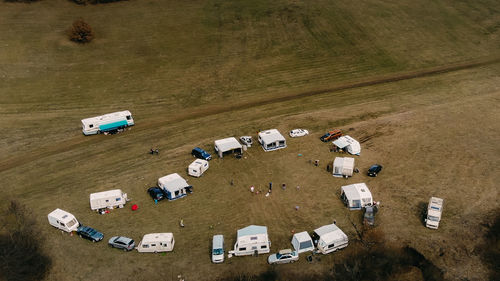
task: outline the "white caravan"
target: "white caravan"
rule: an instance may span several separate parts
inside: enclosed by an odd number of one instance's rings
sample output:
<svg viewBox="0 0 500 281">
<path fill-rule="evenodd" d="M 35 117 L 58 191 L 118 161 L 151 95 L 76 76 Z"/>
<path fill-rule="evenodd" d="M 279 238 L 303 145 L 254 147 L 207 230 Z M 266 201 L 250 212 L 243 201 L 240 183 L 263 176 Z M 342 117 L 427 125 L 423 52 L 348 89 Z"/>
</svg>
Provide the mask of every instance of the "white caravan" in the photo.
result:
<svg viewBox="0 0 500 281">
<path fill-rule="evenodd" d="M 348 246 L 348 239 L 347 235 L 334 224 L 329 224 L 331 225 L 326 225 L 314 230 L 313 235 L 313 241 L 316 246 L 318 251 L 323 254 L 327 254 L 340 249 L 344 248 Z"/>
<path fill-rule="evenodd" d="M 215 141 L 214 144 L 214 148 L 221 159 L 224 155 L 236 153 L 238 154 L 242 154 L 243 152 L 243 146 L 239 143 L 237 139 L 233 137 L 228 137 L 230 138 L 220 139 Z"/>
<path fill-rule="evenodd" d="M 138 252 L 154 252 L 152 253 L 173 251 L 175 242 L 174 237 L 172 233 L 150 233 L 152 234 L 147 234 L 143 236 L 143 238 L 137 247 Z"/>
<path fill-rule="evenodd" d="M 199 177 L 209 168 L 209 164 L 208 161 L 201 159 L 195 159 L 188 167 L 188 173 L 190 176 Z"/>
<path fill-rule="evenodd" d="M 293 235 L 291 243 L 298 254 L 309 251 L 313 251 L 314 247 L 312 239 L 309 234 L 305 231 L 303 232 L 297 233 Z"/>
<path fill-rule="evenodd" d="M 186 180 L 176 173 L 173 173 L 158 179 L 158 186 L 163 189 L 166 193 L 169 201 L 184 197 L 187 195 L 187 192 L 192 192 L 192 186 L 189 185 Z"/>
<path fill-rule="evenodd" d="M 350 177 L 353 175 L 355 158 L 350 157 L 337 157 L 334 159 L 333 166 L 333 176 L 338 177 Z"/>
<path fill-rule="evenodd" d="M 112 190 L 95 193 L 90 194 L 90 204 L 91 210 L 97 211 L 98 210 L 107 208 L 111 209 L 116 208 L 123 208 L 128 199 L 127 198 L 127 194 L 122 192 L 123 191 L 119 189 L 114 189 L 116 190 Z"/>
<path fill-rule="evenodd" d="M 338 140 L 333 141 L 333 144 L 339 148 L 345 150 L 349 153 L 355 155 L 360 155 L 361 149 L 359 142 L 352 138 L 352 137 L 345 135 L 347 136 L 342 136 L 337 139 Z"/>
<path fill-rule="evenodd" d="M 353 184 L 341 187 L 341 198 L 350 210 L 361 210 L 364 206 L 373 206 L 373 200 L 372 195 L 365 183 L 356 183 L 358 184 Z"/>
<path fill-rule="evenodd" d="M 270 252 L 271 243 L 268 237 L 267 231 L 267 227 L 263 226 L 251 225 L 237 231 L 237 240 L 234 246 L 234 250 L 229 252 L 230 254 L 234 254 L 235 256 L 254 255 L 266 253 Z"/>
<path fill-rule="evenodd" d="M 440 198 L 435 197 L 431 197 L 429 201 L 427 212 L 427 216 L 425 220 L 426 224 L 426 227 L 433 229 L 438 229 L 439 224 L 441 217 L 443 208 L 443 204 L 444 200 Z"/>
<path fill-rule="evenodd" d="M 272 129 L 268 130 L 262 131 L 258 133 L 258 140 L 265 152 L 266 151 L 271 151 L 280 149 L 285 148 L 287 147 L 285 138 L 284 137 L 277 129 Z"/>
<path fill-rule="evenodd" d="M 74 216 L 70 213 L 65 211 L 58 208 L 48 214 L 48 220 L 50 224 L 51 225 L 55 227 L 64 231 L 69 232 L 76 231 L 80 224 Z"/>
<path fill-rule="evenodd" d="M 124 111 L 116 112 L 94 117 L 83 119 L 81 120 L 82 126 L 82 131 L 84 135 L 92 135 L 124 128 L 130 126 L 134 126 L 134 121 L 129 110 Z"/>
</svg>

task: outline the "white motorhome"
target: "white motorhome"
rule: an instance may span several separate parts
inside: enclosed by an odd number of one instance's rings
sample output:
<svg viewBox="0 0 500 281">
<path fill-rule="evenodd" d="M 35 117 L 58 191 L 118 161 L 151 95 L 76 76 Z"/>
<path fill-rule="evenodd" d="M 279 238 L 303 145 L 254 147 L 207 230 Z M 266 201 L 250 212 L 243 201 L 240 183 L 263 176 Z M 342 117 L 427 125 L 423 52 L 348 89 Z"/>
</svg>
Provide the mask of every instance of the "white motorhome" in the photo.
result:
<svg viewBox="0 0 500 281">
<path fill-rule="evenodd" d="M 426 224 L 426 227 L 433 229 L 438 229 L 442 213 L 444 200 L 440 198 L 435 197 L 431 197 L 429 201 L 427 212 L 427 216 L 425 220 Z"/>
<path fill-rule="evenodd" d="M 284 137 L 277 129 L 272 129 L 268 130 L 262 131 L 258 133 L 258 140 L 265 152 L 266 151 L 271 151 L 285 148 L 287 147 L 285 138 Z"/>
<path fill-rule="evenodd" d="M 137 247 L 137 252 L 153 252 L 151 253 L 164 252 L 173 251 L 175 242 L 174 238 L 173 233 L 150 233 L 152 234 L 147 234 L 143 236 L 143 238 Z"/>
<path fill-rule="evenodd" d="M 158 186 L 164 190 L 167 195 L 167 199 L 171 201 L 171 200 L 175 200 L 186 196 L 188 192 L 192 192 L 192 186 L 189 185 L 186 180 L 182 178 L 179 174 L 173 173 L 158 179 Z"/>
<path fill-rule="evenodd" d="M 351 137 L 347 135 L 346 136 L 342 136 L 337 139 L 333 142 L 334 145 L 341 149 L 346 151 L 351 154 L 359 156 L 361 151 L 360 143 Z"/>
<path fill-rule="evenodd" d="M 353 175 L 355 158 L 349 157 L 337 157 L 334 159 L 333 166 L 333 170 L 332 172 L 334 177 L 350 177 Z"/>
<path fill-rule="evenodd" d="M 214 148 L 221 159 L 224 155 L 231 154 L 242 154 L 243 152 L 243 146 L 239 143 L 237 139 L 233 137 L 228 137 L 230 138 L 220 139 L 215 141 L 214 144 Z"/>
<path fill-rule="evenodd" d="M 271 243 L 268 237 L 267 231 L 267 227 L 263 226 L 251 225 L 237 231 L 237 240 L 234 246 L 234 250 L 229 252 L 230 254 L 234 254 L 235 256 L 254 255 L 266 253 L 270 252 Z"/>
<path fill-rule="evenodd" d="M 122 192 L 123 191 L 119 189 L 114 189 L 116 190 L 112 190 L 95 193 L 90 194 L 90 204 L 91 210 L 95 211 L 107 208 L 111 209 L 116 208 L 123 208 L 128 199 L 127 198 L 127 194 Z"/>
<path fill-rule="evenodd" d="M 314 249 L 314 245 L 312 239 L 309 234 L 305 231 L 299 233 L 297 233 L 293 235 L 291 243 L 298 254 L 309 251 L 313 251 Z"/>
<path fill-rule="evenodd" d="M 82 131 L 84 135 L 90 135 L 102 133 L 124 128 L 134 125 L 134 121 L 129 110 L 124 111 L 116 112 L 94 117 L 83 119 L 81 120 L 82 126 Z"/>
<path fill-rule="evenodd" d="M 340 249 L 344 248 L 348 246 L 348 238 L 346 234 L 339 228 L 338 228 L 336 224 L 326 225 L 321 227 L 314 230 L 312 237 L 313 237 L 313 241 L 319 252 L 323 254 L 327 254 Z"/>
<path fill-rule="evenodd" d="M 209 168 L 209 164 L 208 161 L 201 159 L 195 159 L 188 167 L 188 173 L 190 176 L 199 177 Z"/>
<path fill-rule="evenodd" d="M 74 216 L 70 213 L 65 211 L 58 208 L 48 214 L 48 220 L 50 224 L 51 225 L 55 227 L 64 231 L 69 232 L 76 231 L 80 224 Z"/>
<path fill-rule="evenodd" d="M 358 183 L 356 184 L 347 185 L 341 187 L 341 198 L 350 210 L 361 210 L 364 206 L 373 206 L 373 200 L 372 195 L 365 183 Z"/>
</svg>

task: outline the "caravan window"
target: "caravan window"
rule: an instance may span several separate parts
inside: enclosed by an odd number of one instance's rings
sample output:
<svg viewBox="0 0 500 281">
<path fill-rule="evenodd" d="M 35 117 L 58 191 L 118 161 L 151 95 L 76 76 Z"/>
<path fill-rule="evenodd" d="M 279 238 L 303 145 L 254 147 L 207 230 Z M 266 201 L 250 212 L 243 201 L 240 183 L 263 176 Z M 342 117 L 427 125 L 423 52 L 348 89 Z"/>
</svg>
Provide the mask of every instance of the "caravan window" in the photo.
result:
<svg viewBox="0 0 500 281">
<path fill-rule="evenodd" d="M 89 124 L 89 128 L 93 128 L 93 124 Z"/>
<path fill-rule="evenodd" d="M 240 251 L 246 251 L 246 247 L 242 247 L 242 248 L 237 249 Z"/>
<path fill-rule="evenodd" d="M 151 244 L 152 247 L 155 247 L 157 245 L 155 244 Z"/>
<path fill-rule="evenodd" d="M 265 245 L 261 246 L 261 249 L 266 249 L 267 247 L 268 246 Z"/>
<path fill-rule="evenodd" d="M 131 118 L 130 114 L 129 116 L 128 114 L 126 117 L 127 120 L 130 120 Z"/>
<path fill-rule="evenodd" d="M 257 240 L 259 238 L 256 236 L 249 238 L 252 240 Z"/>
<path fill-rule="evenodd" d="M 284 146 L 285 145 L 285 141 L 279 141 L 279 146 Z"/>
<path fill-rule="evenodd" d="M 142 247 L 145 248 L 149 248 L 149 244 L 143 244 Z"/>
<path fill-rule="evenodd" d="M 328 249 L 332 248 L 336 245 L 334 244 L 330 244 L 329 246 L 328 244 Z"/>
<path fill-rule="evenodd" d="M 175 191 L 174 195 L 175 193 L 175 196 L 177 196 L 179 195 L 179 191 Z"/>
<path fill-rule="evenodd" d="M 116 198 L 116 201 L 120 201 L 122 199 L 120 198 Z"/>
</svg>

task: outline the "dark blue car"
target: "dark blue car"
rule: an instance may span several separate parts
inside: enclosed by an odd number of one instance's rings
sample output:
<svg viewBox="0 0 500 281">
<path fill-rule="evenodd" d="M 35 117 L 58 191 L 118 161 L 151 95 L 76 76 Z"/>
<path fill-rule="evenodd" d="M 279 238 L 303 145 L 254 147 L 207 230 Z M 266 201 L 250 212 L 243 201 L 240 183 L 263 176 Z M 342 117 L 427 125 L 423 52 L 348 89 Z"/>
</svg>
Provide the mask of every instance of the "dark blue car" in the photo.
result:
<svg viewBox="0 0 500 281">
<path fill-rule="evenodd" d="M 166 198 L 167 196 L 163 189 L 162 189 L 158 187 L 152 187 L 147 190 L 150 195 L 153 199 L 153 200 L 160 201 Z"/>
<path fill-rule="evenodd" d="M 211 155 L 209 153 L 202 149 L 198 147 L 195 147 L 192 151 L 191 155 L 192 154 L 195 157 L 200 159 L 207 160 L 207 161 L 211 160 Z"/>
<path fill-rule="evenodd" d="M 376 177 L 378 174 L 382 169 L 383 168 L 382 165 L 376 164 L 375 164 L 371 166 L 368 171 L 368 176 L 372 177 Z"/>
<path fill-rule="evenodd" d="M 88 239 L 92 241 L 93 242 L 97 242 L 102 240 L 104 236 L 102 233 L 90 227 L 86 226 L 79 226 L 77 230 L 77 234 L 82 238 Z"/>
</svg>

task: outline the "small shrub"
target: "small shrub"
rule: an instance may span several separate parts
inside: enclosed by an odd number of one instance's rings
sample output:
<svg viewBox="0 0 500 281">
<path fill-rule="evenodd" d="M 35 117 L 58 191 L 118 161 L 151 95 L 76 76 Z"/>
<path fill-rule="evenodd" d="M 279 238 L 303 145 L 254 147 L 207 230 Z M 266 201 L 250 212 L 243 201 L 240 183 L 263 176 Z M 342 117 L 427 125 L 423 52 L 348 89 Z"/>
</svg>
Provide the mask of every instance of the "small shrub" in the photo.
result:
<svg viewBox="0 0 500 281">
<path fill-rule="evenodd" d="M 69 31 L 69 36 L 70 40 L 71 40 L 78 43 L 86 43 L 90 42 L 93 38 L 94 37 L 94 33 L 90 25 L 80 18 L 73 22 L 71 29 Z"/>
</svg>

